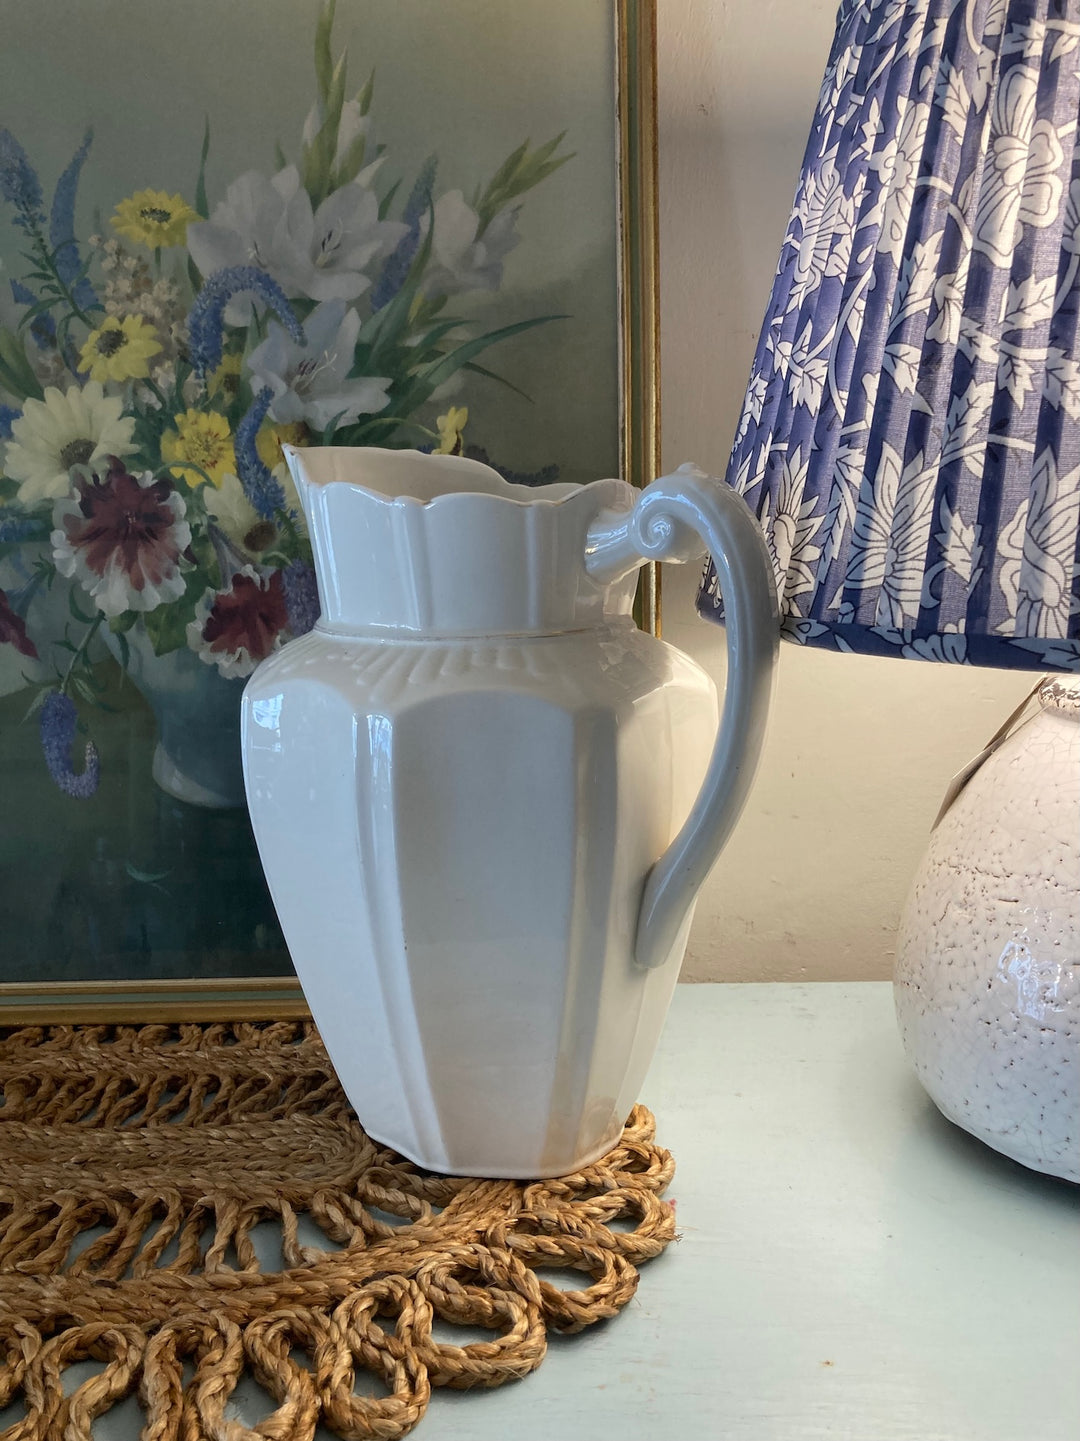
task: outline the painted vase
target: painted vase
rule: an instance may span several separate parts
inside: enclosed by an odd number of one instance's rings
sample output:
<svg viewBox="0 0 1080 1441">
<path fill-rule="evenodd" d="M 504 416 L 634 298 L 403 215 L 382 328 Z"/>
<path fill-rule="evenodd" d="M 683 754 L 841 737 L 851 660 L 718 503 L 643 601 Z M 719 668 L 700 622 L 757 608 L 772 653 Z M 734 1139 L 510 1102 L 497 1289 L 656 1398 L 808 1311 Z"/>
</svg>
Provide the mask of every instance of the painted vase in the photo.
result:
<svg viewBox="0 0 1080 1441">
<path fill-rule="evenodd" d="M 1040 684 L 1037 709 L 1021 726 L 999 737 L 936 826 L 902 918 L 895 976 L 896 1007 L 904 1044 L 921 1083 L 943 1114 L 990 1146 L 1030 1168 L 1080 1183 L 1080 680 L 1062 675 Z"/>
<path fill-rule="evenodd" d="M 153 779 L 169 796 L 210 810 L 243 807 L 245 798 L 239 729 L 239 710 L 244 680 L 226 678 L 185 647 L 157 656 L 146 633 L 138 624 L 127 633 L 126 673 L 153 710 L 158 734 L 152 764 Z M 118 661 L 121 655 L 116 638 L 105 627 L 103 634 L 107 647 Z"/>
<path fill-rule="evenodd" d="M 241 737 L 250 814 L 273 899 L 303 989 L 345 1091 L 369 1134 L 423 1166 L 441 1172 L 512 1178 L 562 1175 L 596 1159 L 614 1144 L 644 1079 L 677 977 L 697 892 L 743 806 L 760 748 L 778 636 L 772 569 L 756 522 L 735 492 L 688 466 L 639 492 L 618 479 L 524 490 L 470 459 L 367 448 L 286 449 L 312 534 L 322 611 L 317 627 L 264 662 L 246 684 Z M 727 602 L 729 671 L 719 730 L 715 684 L 689 657 L 635 627 L 630 608 L 642 560 L 689 560 L 706 542 L 716 562 Z"/>
</svg>

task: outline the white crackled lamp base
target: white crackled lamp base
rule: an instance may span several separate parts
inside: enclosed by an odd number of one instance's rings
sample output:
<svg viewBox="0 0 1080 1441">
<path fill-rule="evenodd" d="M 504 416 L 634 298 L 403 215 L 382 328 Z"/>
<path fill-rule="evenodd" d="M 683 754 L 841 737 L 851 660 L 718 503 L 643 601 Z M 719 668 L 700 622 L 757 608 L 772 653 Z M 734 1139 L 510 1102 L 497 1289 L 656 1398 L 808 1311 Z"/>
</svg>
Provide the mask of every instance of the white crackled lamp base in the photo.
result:
<svg viewBox="0 0 1080 1441">
<path fill-rule="evenodd" d="M 1053 677 L 1040 686 L 1038 712 L 1004 741 L 968 782 L 935 830 L 902 919 L 895 980 L 896 1007 L 904 1044 L 921 1083 L 944 1115 L 995 1149 L 1033 1169 L 1080 1183 L 1080 681 Z"/>
</svg>

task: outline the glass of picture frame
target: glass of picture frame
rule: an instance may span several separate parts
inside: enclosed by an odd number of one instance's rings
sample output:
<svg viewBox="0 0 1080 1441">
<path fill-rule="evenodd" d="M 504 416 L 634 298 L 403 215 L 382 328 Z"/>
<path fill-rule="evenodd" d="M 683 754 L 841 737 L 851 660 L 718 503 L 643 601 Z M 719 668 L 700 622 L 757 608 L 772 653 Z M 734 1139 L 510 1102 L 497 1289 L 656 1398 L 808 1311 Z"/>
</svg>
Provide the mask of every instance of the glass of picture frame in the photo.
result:
<svg viewBox="0 0 1080 1441">
<path fill-rule="evenodd" d="M 291 1017 L 306 1012 L 262 874 L 243 800 L 237 736 L 238 699 L 259 647 L 206 642 L 210 622 L 245 623 L 225 572 L 250 573 L 263 640 L 289 638 L 289 567 L 302 560 L 302 520 L 287 506 L 252 511 L 252 474 L 281 478 L 274 446 L 283 439 L 453 448 L 482 457 L 525 484 L 617 474 L 643 485 L 658 471 L 655 0 L 517 0 L 494 14 L 485 0 L 383 5 L 362 0 L 189 0 L 182 6 L 0 0 L 5 26 L 0 152 L 0 254 L 6 283 L 0 334 L 0 1022 Z M 213 277 L 245 266 L 271 278 L 318 364 L 308 376 L 268 293 L 233 292 L 214 309 Z M 118 509 L 146 518 L 147 550 L 102 560 Z M 645 574 L 638 620 L 658 629 L 657 579 Z M 199 348 L 216 324 L 220 353 L 199 369 Z"/>
</svg>

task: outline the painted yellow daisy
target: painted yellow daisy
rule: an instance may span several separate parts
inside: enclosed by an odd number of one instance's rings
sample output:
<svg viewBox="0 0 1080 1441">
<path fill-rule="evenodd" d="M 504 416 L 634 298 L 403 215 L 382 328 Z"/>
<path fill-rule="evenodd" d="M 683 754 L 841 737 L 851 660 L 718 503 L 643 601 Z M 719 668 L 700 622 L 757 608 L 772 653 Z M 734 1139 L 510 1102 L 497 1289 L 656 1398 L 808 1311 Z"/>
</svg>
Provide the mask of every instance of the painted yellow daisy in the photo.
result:
<svg viewBox="0 0 1080 1441">
<path fill-rule="evenodd" d="M 307 427 L 303 422 L 279 423 L 268 423 L 263 425 L 256 437 L 256 449 L 264 464 L 272 471 L 284 461 L 281 445 L 288 444 L 299 447 L 308 446 L 310 438 Z"/>
<path fill-rule="evenodd" d="M 80 367 L 93 381 L 104 382 L 146 378 L 149 373 L 149 360 L 163 350 L 153 326 L 139 316 L 129 315 L 122 318 L 111 316 L 89 335 L 80 352 Z"/>
<path fill-rule="evenodd" d="M 185 245 L 187 227 L 190 222 L 199 219 L 197 212 L 188 205 L 179 194 L 169 195 L 165 191 L 140 190 L 119 203 L 111 220 L 111 225 L 123 235 L 152 249 Z"/>
<path fill-rule="evenodd" d="M 189 409 L 185 414 L 174 416 L 175 430 L 165 431 L 161 440 L 162 459 L 173 464 L 172 473 L 190 486 L 203 484 L 203 476 L 189 465 L 196 465 L 207 474 L 215 486 L 221 486 L 227 475 L 235 474 L 236 468 L 233 443 L 227 420 L 222 415 Z M 179 461 L 189 462 L 188 466 L 175 465 Z"/>
<path fill-rule="evenodd" d="M 434 454 L 461 454 L 463 449 L 463 432 L 468 420 L 468 407 L 451 407 L 447 413 L 437 417 L 436 422 L 439 435 L 439 444 L 435 447 Z"/>
<path fill-rule="evenodd" d="M 221 396 L 227 404 L 234 399 L 237 393 L 242 365 L 242 358 L 240 354 L 226 354 L 216 368 L 207 377 L 207 390 L 210 397 L 215 399 Z"/>
</svg>

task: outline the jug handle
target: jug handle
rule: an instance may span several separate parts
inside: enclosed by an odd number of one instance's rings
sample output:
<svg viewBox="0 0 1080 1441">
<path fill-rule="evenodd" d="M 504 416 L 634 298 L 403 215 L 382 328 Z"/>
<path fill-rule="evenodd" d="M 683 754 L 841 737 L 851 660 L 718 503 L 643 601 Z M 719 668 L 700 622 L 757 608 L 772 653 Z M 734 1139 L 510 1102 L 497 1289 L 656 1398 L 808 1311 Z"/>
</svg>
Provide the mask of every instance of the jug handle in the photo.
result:
<svg viewBox="0 0 1080 1441">
<path fill-rule="evenodd" d="M 728 665 L 724 704 L 714 748 L 702 786 L 684 826 L 647 875 L 637 925 L 634 959 L 645 968 L 660 966 L 668 958 L 692 902 L 738 819 L 751 785 L 761 749 L 779 638 L 777 598 L 772 565 L 760 528 L 747 504 L 734 490 L 689 464 L 645 487 L 629 514 L 607 511 L 597 518 L 587 536 L 586 567 L 596 578 L 612 579 L 647 560 L 682 562 L 692 558 L 704 542 L 714 562 L 725 607 Z"/>
</svg>

